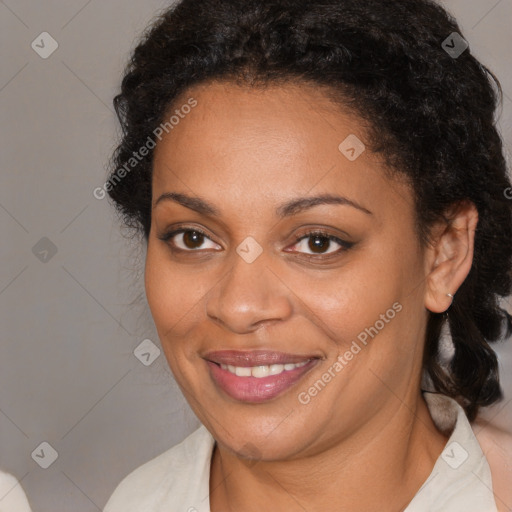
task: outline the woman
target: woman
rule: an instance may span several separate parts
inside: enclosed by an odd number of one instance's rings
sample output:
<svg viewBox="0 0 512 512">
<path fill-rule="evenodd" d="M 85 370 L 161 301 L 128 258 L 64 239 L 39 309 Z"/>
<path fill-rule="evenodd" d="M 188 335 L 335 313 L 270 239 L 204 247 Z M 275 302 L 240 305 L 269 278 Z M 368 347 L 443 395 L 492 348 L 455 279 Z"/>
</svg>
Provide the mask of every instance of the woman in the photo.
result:
<svg viewBox="0 0 512 512">
<path fill-rule="evenodd" d="M 133 472 L 117 488 L 104 511 L 352 510 L 503 512 L 510 507 L 510 439 L 486 433 L 499 450 L 476 438 L 470 425 L 480 409 L 501 399 L 496 355 L 490 344 L 512 328 L 512 320 L 499 306 L 498 299 L 511 293 L 512 212 L 501 142 L 494 124 L 497 81 L 470 53 L 457 25 L 442 8 L 429 0 L 395 1 L 184 0 L 156 21 L 134 52 L 115 103 L 123 128 L 123 138 L 114 156 L 112 173 L 104 186 L 128 225 L 140 230 L 147 245 L 145 280 L 147 298 L 165 354 L 178 384 L 203 426 L 180 444 Z"/>
</svg>

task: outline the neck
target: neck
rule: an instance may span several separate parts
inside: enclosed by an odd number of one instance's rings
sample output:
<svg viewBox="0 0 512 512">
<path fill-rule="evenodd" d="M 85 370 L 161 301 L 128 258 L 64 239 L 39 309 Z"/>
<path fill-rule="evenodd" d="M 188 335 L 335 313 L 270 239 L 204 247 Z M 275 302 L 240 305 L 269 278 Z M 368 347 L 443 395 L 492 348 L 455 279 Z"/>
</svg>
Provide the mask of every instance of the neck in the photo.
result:
<svg viewBox="0 0 512 512">
<path fill-rule="evenodd" d="M 356 512 L 381 509 L 384 502 L 388 510 L 403 510 L 430 474 L 448 439 L 436 429 L 422 395 L 418 393 L 404 404 L 396 398 L 395 408 L 374 418 L 365 427 L 354 435 L 315 455 L 305 458 L 282 461 L 248 461 L 239 459 L 231 452 L 216 444 L 212 459 L 210 486 L 210 506 L 212 511 L 258 512 L 266 507 L 270 510 L 286 510 L 292 512 L 336 510 L 350 510 Z"/>
</svg>

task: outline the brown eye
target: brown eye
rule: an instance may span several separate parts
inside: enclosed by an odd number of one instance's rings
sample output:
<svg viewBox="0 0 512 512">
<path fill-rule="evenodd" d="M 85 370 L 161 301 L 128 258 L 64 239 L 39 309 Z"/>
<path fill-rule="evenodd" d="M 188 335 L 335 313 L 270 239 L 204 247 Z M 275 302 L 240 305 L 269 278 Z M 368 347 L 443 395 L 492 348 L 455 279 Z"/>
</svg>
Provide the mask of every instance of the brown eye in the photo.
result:
<svg viewBox="0 0 512 512">
<path fill-rule="evenodd" d="M 183 242 L 186 247 L 190 249 L 196 249 L 200 247 L 204 242 L 205 238 L 203 234 L 197 231 L 187 231 L 183 233 Z"/>
<path fill-rule="evenodd" d="M 335 255 L 351 248 L 355 244 L 343 240 L 333 235 L 326 233 L 313 231 L 305 234 L 305 235 L 297 239 L 295 243 L 291 248 L 287 249 L 287 252 L 296 252 L 311 256 Z"/>
<path fill-rule="evenodd" d="M 186 229 L 182 228 L 159 236 L 160 239 L 175 249 L 178 250 L 191 252 L 206 249 L 211 249 L 220 250 L 223 248 L 210 239 L 209 236 L 200 230 L 196 229 Z"/>
<path fill-rule="evenodd" d="M 314 253 L 318 253 L 321 254 L 329 248 L 331 241 L 328 237 L 320 235 L 309 236 L 308 248 Z"/>
</svg>

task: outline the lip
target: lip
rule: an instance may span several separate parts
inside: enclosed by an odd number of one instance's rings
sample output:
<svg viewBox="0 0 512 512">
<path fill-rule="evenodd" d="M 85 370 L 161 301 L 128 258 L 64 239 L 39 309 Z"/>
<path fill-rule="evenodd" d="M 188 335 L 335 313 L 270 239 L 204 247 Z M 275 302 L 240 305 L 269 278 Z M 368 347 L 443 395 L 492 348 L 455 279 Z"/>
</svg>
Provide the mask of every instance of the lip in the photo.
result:
<svg viewBox="0 0 512 512">
<path fill-rule="evenodd" d="M 209 369 L 209 373 L 215 385 L 230 397 L 238 401 L 249 403 L 260 403 L 268 401 L 289 390 L 309 372 L 321 359 L 317 356 L 309 355 L 288 354 L 280 352 L 258 350 L 260 351 L 221 351 L 211 352 L 204 356 Z M 286 370 L 277 375 L 271 375 L 261 378 L 251 377 L 240 377 L 220 367 L 221 364 L 245 367 L 264 365 L 292 363 L 298 363 L 309 360 L 304 366 L 290 370 Z"/>
</svg>

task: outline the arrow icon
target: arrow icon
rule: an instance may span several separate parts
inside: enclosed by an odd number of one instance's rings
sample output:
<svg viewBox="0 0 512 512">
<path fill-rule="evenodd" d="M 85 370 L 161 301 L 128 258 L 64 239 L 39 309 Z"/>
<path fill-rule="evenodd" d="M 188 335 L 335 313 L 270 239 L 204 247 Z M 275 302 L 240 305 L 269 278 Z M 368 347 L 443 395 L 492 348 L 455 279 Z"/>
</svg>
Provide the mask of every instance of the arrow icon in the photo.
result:
<svg viewBox="0 0 512 512">
<path fill-rule="evenodd" d="M 455 59 L 459 57 L 469 46 L 468 42 L 457 32 L 452 32 L 442 43 L 442 48 L 450 57 Z"/>
<path fill-rule="evenodd" d="M 159 356 L 161 352 L 159 348 L 149 339 L 145 339 L 134 349 L 133 353 L 138 360 L 145 366 L 150 366 Z"/>
<path fill-rule="evenodd" d="M 38 464 L 41 468 L 46 469 L 53 464 L 58 457 L 58 452 L 47 442 L 42 442 L 37 446 L 31 454 L 32 459 Z"/>
<path fill-rule="evenodd" d="M 51 260 L 58 250 L 54 243 L 46 237 L 42 237 L 32 248 L 32 252 L 41 262 L 45 263 Z"/>
<path fill-rule="evenodd" d="M 58 48 L 59 44 L 49 33 L 45 31 L 40 33 L 31 43 L 31 47 L 42 59 L 46 59 L 52 55 L 54 51 Z"/>
<path fill-rule="evenodd" d="M 251 263 L 257 259 L 263 251 L 262 247 L 260 245 L 253 237 L 248 236 L 237 246 L 236 251 L 243 260 L 247 263 Z"/>
<path fill-rule="evenodd" d="M 350 134 L 339 144 L 338 148 L 341 153 L 350 161 L 355 161 L 365 150 L 365 146 L 363 142 L 354 134 Z"/>
<path fill-rule="evenodd" d="M 458 443 L 455 441 L 446 447 L 441 456 L 444 460 L 452 469 L 456 469 L 459 467 L 468 459 L 469 455 L 467 451 Z"/>
</svg>

